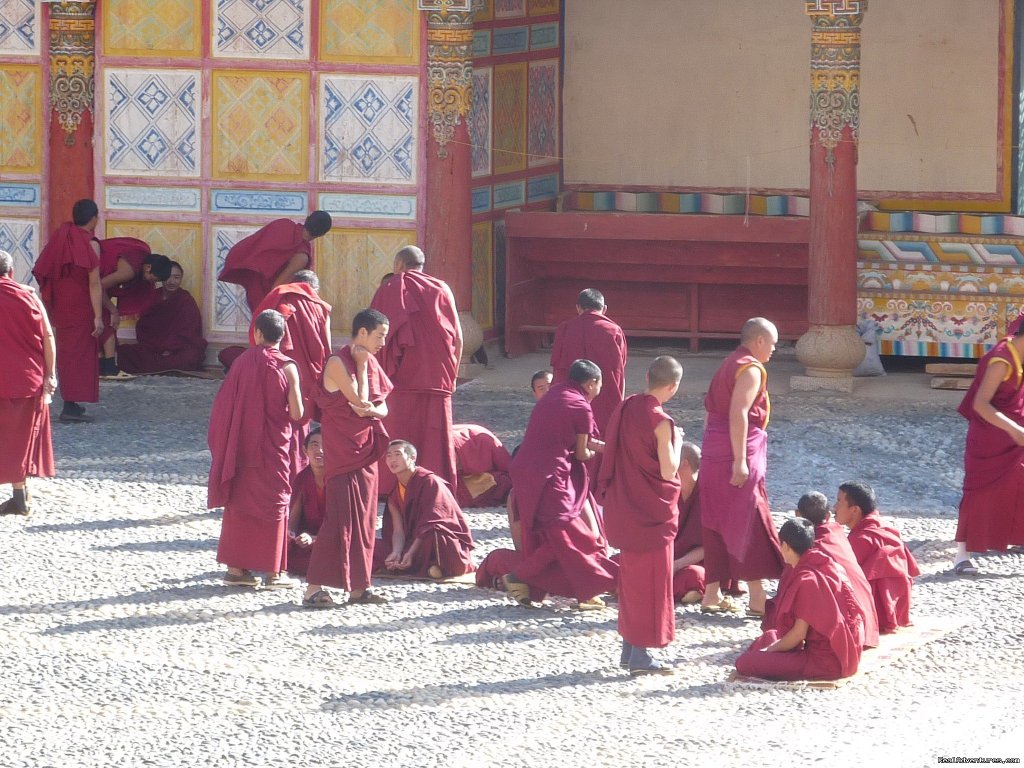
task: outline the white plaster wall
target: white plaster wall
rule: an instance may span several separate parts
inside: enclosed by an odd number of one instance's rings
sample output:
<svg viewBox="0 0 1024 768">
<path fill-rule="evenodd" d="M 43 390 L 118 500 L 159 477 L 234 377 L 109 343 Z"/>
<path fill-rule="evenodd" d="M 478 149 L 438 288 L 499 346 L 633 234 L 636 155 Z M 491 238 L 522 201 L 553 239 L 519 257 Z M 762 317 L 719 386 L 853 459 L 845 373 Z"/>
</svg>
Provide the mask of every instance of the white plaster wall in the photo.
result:
<svg viewBox="0 0 1024 768">
<path fill-rule="evenodd" d="M 566 0 L 564 123 L 565 178 L 566 182 L 616 185 L 802 189 L 808 185 L 808 138 L 810 23 L 799 0 Z M 999 0 L 872 0 L 864 22 L 862 57 L 862 135 L 859 181 L 860 189 L 899 192 L 996 192 Z"/>
</svg>

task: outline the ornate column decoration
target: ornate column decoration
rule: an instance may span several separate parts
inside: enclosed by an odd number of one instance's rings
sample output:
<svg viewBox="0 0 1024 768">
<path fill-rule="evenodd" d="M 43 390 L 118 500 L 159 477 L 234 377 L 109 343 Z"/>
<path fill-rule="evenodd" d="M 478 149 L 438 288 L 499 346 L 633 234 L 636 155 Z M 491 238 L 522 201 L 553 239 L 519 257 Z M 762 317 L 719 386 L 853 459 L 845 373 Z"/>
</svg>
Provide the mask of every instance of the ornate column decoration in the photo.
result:
<svg viewBox="0 0 1024 768">
<path fill-rule="evenodd" d="M 65 143 L 70 146 L 75 143 L 75 135 L 82 122 L 82 114 L 93 109 L 95 89 L 94 77 L 95 69 L 95 2 L 58 2 L 50 4 L 50 103 L 58 118 L 60 126 L 65 133 Z"/>
<path fill-rule="evenodd" d="M 470 0 L 419 0 L 419 8 L 427 12 L 427 74 L 429 94 L 429 117 L 433 136 L 438 145 L 438 157 L 447 158 L 448 145 L 454 138 L 457 126 L 467 119 L 472 105 L 472 70 L 473 14 Z"/>
<path fill-rule="evenodd" d="M 810 227 L 808 292 L 808 331 L 797 341 L 797 357 L 806 369 L 807 377 L 793 377 L 793 389 L 829 389 L 852 391 L 852 371 L 864 358 L 865 346 L 856 332 L 857 309 L 856 284 L 857 234 L 858 227 L 856 166 L 859 131 L 859 105 L 861 25 L 867 8 L 867 0 L 806 0 L 805 9 L 812 22 L 810 130 Z"/>
</svg>

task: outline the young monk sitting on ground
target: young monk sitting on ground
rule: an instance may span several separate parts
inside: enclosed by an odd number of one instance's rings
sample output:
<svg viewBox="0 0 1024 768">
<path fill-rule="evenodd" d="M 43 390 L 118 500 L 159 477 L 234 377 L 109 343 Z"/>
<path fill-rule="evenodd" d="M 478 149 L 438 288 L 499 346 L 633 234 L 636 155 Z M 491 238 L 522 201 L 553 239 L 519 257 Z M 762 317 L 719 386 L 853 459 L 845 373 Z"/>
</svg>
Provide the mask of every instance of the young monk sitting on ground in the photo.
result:
<svg viewBox="0 0 1024 768">
<path fill-rule="evenodd" d="M 701 457 L 700 448 L 692 443 L 683 441 L 679 471 L 681 490 L 678 505 L 678 527 L 674 543 L 673 580 L 673 595 L 675 600 L 684 604 L 700 603 L 705 590 L 704 551 L 702 541 L 702 524 L 699 500 L 698 478 Z"/>
<path fill-rule="evenodd" d="M 835 680 L 856 673 L 864 643 L 864 617 L 855 600 L 849 578 L 844 569 L 826 554 L 814 548 L 814 526 L 808 520 L 793 518 L 785 522 L 779 532 L 782 555 L 792 571 L 776 594 L 776 621 L 735 661 L 736 669 L 741 675 L 771 680 Z"/>
<path fill-rule="evenodd" d="M 295 576 L 305 577 L 312 548 L 325 516 L 326 494 L 326 479 L 322 435 L 319 427 L 310 431 L 304 442 L 304 451 L 309 464 L 297 475 L 292 491 L 289 528 L 288 571 Z"/>
<path fill-rule="evenodd" d="M 849 543 L 872 589 L 880 634 L 889 634 L 904 626 L 910 626 L 911 595 L 913 580 L 920 572 L 916 562 L 896 529 L 883 525 L 878 513 L 874 490 L 866 483 L 848 482 L 839 486 L 835 510 L 836 522 L 849 528 Z"/>
<path fill-rule="evenodd" d="M 447 483 L 430 471 L 416 465 L 416 448 L 407 441 L 395 440 L 387 446 L 386 465 L 397 479 L 397 483 L 388 498 L 388 511 L 383 524 L 382 538 L 375 542 L 373 572 L 382 570 L 405 573 L 412 576 L 440 579 L 470 573 L 475 569 L 470 553 L 474 545 L 468 524 Z"/>
</svg>

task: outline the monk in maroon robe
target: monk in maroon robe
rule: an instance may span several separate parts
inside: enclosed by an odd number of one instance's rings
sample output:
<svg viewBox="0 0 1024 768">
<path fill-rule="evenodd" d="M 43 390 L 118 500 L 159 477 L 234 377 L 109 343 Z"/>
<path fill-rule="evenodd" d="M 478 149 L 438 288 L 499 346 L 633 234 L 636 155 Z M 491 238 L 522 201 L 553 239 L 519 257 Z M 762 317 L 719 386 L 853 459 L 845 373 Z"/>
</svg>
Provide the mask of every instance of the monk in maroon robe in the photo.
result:
<svg viewBox="0 0 1024 768">
<path fill-rule="evenodd" d="M 463 343 L 462 331 L 453 294 L 444 282 L 423 272 L 425 257 L 419 248 L 410 245 L 400 250 L 394 259 L 394 275 L 381 283 L 370 305 L 389 318 L 391 339 L 380 355 L 380 364 L 395 386 L 389 400 L 385 427 L 392 438 L 407 440 L 417 447 L 419 465 L 434 472 L 452 487 L 456 487 L 457 477 L 452 432 L 451 396 L 455 389 Z M 394 479 L 382 462 L 380 493 L 387 496 L 393 488 Z"/>
<path fill-rule="evenodd" d="M 55 473 L 50 427 L 49 401 L 56 387 L 54 337 L 42 303 L 31 289 L 12 279 L 13 257 L 7 252 L 0 249 L 0 358 L 4 373 L 0 378 L 0 431 L 3 435 L 3 448 L 0 452 L 0 484 L 13 484 L 13 497 L 0 504 L 0 515 L 28 515 L 32 512 L 31 497 L 26 486 L 27 476 L 52 477 Z"/>
<path fill-rule="evenodd" d="M 871 587 L 877 616 L 878 630 L 881 634 L 889 634 L 901 627 L 910 626 L 911 595 L 914 577 L 920 574 L 916 561 L 896 529 L 882 524 L 873 488 L 863 483 L 848 482 L 840 485 L 835 506 L 836 521 L 850 529 L 848 541 L 859 564 Z"/>
<path fill-rule="evenodd" d="M 594 504 L 586 462 L 594 456 L 593 441 L 596 431 L 590 402 L 601 390 L 600 370 L 591 361 L 581 360 L 571 365 L 568 382 L 557 384 L 534 407 L 522 443 L 511 464 L 511 472 L 522 530 L 522 559 L 516 570 L 505 575 L 504 583 L 509 594 L 522 605 L 527 606 L 542 592 L 576 598 L 582 608 L 603 606 L 596 596 L 615 590 L 619 567 L 607 555 L 606 546 L 589 521 Z"/>
<path fill-rule="evenodd" d="M 118 344 L 117 352 L 120 368 L 130 374 L 150 374 L 173 370 L 190 371 L 202 370 L 207 344 L 202 332 L 202 316 L 194 298 L 181 287 L 183 268 L 178 262 L 172 261 L 170 275 L 157 293 L 156 301 L 142 312 L 136 324 L 136 344 Z"/>
<path fill-rule="evenodd" d="M 1013 545 L 1024 545 L 1024 363 L 1024 329 L 1021 315 L 1008 337 L 1002 340 L 979 361 L 975 379 L 959 407 L 959 412 L 968 422 L 964 459 L 963 493 L 959 508 L 959 518 L 956 536 L 957 551 L 953 570 L 959 575 L 976 575 L 979 571 L 969 558 L 971 552 L 1002 551 Z"/>
<path fill-rule="evenodd" d="M 302 605 L 312 608 L 329 608 L 337 604 L 323 587 L 328 586 L 349 591 L 349 604 L 381 604 L 388 601 L 386 597 L 370 589 L 377 518 L 378 462 L 386 452 L 389 438 L 381 420 L 387 413 L 386 399 L 392 390 L 392 384 L 374 356 L 386 343 L 389 326 L 388 319 L 377 310 L 367 309 L 358 313 L 353 320 L 352 341 L 330 357 L 325 365 L 322 384 L 316 399 L 320 411 L 324 442 L 326 489 L 326 515 L 312 550 L 307 576 L 308 584 Z"/>
<path fill-rule="evenodd" d="M 447 484 L 432 472 L 416 465 L 416 448 L 406 441 L 392 441 L 388 447 L 386 458 L 388 469 L 396 476 L 397 482 L 387 502 L 388 511 L 382 527 L 382 536 L 374 546 L 374 572 L 385 571 L 435 579 L 449 578 L 473 572 L 475 568 L 471 555 L 474 543 L 466 518 Z"/>
<path fill-rule="evenodd" d="M 297 586 L 299 582 L 286 576 L 288 515 L 291 488 L 289 481 L 289 447 L 293 422 L 302 417 L 302 407 L 295 365 L 276 348 L 284 334 L 284 317 L 270 309 L 257 317 L 257 344 L 238 359 L 221 386 L 212 406 L 208 438 L 212 459 L 208 488 L 208 507 L 224 507 L 217 559 L 228 567 L 224 582 L 231 586 L 258 586 L 260 582 L 253 571 L 266 572 L 263 588 L 284 588 Z"/>
<path fill-rule="evenodd" d="M 509 471 L 511 456 L 496 435 L 484 427 L 471 424 L 458 424 L 453 426 L 452 434 L 458 477 L 456 499 L 463 508 L 500 506 L 505 504 L 512 486 Z"/>
<path fill-rule="evenodd" d="M 86 414 L 81 402 L 96 403 L 99 398 L 97 339 L 103 331 L 102 306 L 102 290 L 99 267 L 100 244 L 93 234 L 98 222 L 98 209 L 94 201 L 85 199 L 74 204 L 72 222 L 66 222 L 57 229 L 41 252 L 32 272 L 36 280 L 55 335 L 57 354 L 57 372 L 61 397 L 64 403 L 60 418 L 62 422 L 91 422 L 94 418 Z"/>
<path fill-rule="evenodd" d="M 288 570 L 290 574 L 306 577 L 311 550 L 326 515 L 326 481 L 322 434 L 320 428 L 313 428 L 305 439 L 304 450 L 308 460 L 308 466 L 298 474 L 293 485 L 289 521 Z"/>
<path fill-rule="evenodd" d="M 686 605 L 700 602 L 706 587 L 704 566 L 703 529 L 700 505 L 698 481 L 701 459 L 700 448 L 693 443 L 683 442 L 681 452 L 679 472 L 680 486 L 677 529 L 673 549 L 673 598 Z"/>
<path fill-rule="evenodd" d="M 815 540 L 814 547 L 830 557 L 845 570 L 850 580 L 854 596 L 865 618 L 865 647 L 877 647 L 879 634 L 878 621 L 872 589 L 856 557 L 843 526 L 831 520 L 830 508 L 826 497 L 818 492 L 809 492 L 801 497 L 798 502 L 796 512 L 798 516 L 811 522 L 815 527 Z"/>
<path fill-rule="evenodd" d="M 554 384 L 567 381 L 568 369 L 576 359 L 589 359 L 601 369 L 603 382 L 600 395 L 595 398 L 592 404 L 595 422 L 600 433 L 604 434 L 613 411 L 624 398 L 627 351 L 625 337 L 621 328 L 605 315 L 607 310 L 603 294 L 595 289 L 585 289 L 579 293 L 576 306 L 577 316 L 560 324 L 555 333 L 551 356 Z"/>
<path fill-rule="evenodd" d="M 598 496 L 604 500 L 604 522 L 610 544 L 620 549 L 618 630 L 622 638 L 621 666 L 628 669 L 631 676 L 674 673 L 672 667 L 653 659 L 649 649 L 666 647 L 675 637 L 674 603 L 672 591 L 674 542 L 678 523 L 679 471 L 683 434 L 662 406 L 678 392 L 683 367 L 673 357 L 661 356 L 652 361 L 647 373 L 647 392 L 626 398 L 614 411 L 609 422 L 598 484 Z"/>
<path fill-rule="evenodd" d="M 311 241 L 324 235 L 331 230 L 332 222 L 330 215 L 324 211 L 313 211 L 302 224 L 286 219 L 276 219 L 236 244 L 228 251 L 223 269 L 218 276 L 218 281 L 240 285 L 245 290 L 248 306 L 255 316 L 257 306 L 274 287 L 290 281 L 291 276 L 297 271 L 312 268 Z"/>
<path fill-rule="evenodd" d="M 779 533 L 784 558 L 792 568 L 792 573 L 777 593 L 777 616 L 774 625 L 763 633 L 735 662 L 737 672 L 745 676 L 771 680 L 837 680 L 856 673 L 864 644 L 864 618 L 854 596 L 846 571 L 827 555 L 813 547 L 814 531 L 811 522 L 797 517 L 785 522 Z"/>
<path fill-rule="evenodd" d="M 775 325 L 761 317 L 747 320 L 742 330 L 739 348 L 726 358 L 714 376 L 705 399 L 707 418 L 702 447 L 702 461 L 699 479 L 705 555 L 706 589 L 701 610 L 705 613 L 737 612 L 741 609 L 731 599 L 722 597 L 721 584 L 731 579 L 746 581 L 750 590 L 749 613 L 758 617 L 763 616 L 766 597 L 761 579 L 776 578 L 781 574 L 783 563 L 770 512 L 765 485 L 767 462 L 767 426 L 770 410 L 765 365 L 774 351 L 779 336 Z"/>
</svg>

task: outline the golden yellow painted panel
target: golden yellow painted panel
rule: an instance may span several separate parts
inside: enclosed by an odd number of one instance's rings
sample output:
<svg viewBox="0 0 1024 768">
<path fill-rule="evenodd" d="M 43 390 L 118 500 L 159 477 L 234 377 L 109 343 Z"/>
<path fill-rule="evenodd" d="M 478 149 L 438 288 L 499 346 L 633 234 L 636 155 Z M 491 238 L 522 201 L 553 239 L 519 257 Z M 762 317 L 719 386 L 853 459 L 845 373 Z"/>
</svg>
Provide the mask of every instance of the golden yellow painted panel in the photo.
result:
<svg viewBox="0 0 1024 768">
<path fill-rule="evenodd" d="M 529 0 L 529 14 L 532 16 L 552 14 L 556 14 L 560 12 L 560 0 Z"/>
<path fill-rule="evenodd" d="M 316 270 L 321 282 L 321 296 L 332 305 L 332 340 L 350 336 L 352 318 L 359 310 L 368 307 L 383 276 L 391 271 L 395 255 L 403 246 L 416 244 L 416 232 L 412 230 L 365 229 L 334 229 L 315 243 Z"/>
<path fill-rule="evenodd" d="M 492 221 L 473 223 L 472 232 L 472 314 L 483 331 L 494 327 L 494 264 L 492 248 Z"/>
<path fill-rule="evenodd" d="M 420 32 L 421 17 L 416 7 L 416 0 L 322 0 L 320 22 L 320 59 L 329 62 L 346 63 L 415 64 L 419 62 Z"/>
<path fill-rule="evenodd" d="M 117 0 L 101 3 L 103 14 L 103 53 L 108 56 L 115 55 L 150 57 L 173 55 L 195 57 L 201 56 L 201 22 L 203 10 L 200 0 Z"/>
<path fill-rule="evenodd" d="M 493 19 L 493 0 L 473 0 L 474 18 L 475 21 L 488 21 Z"/>
<path fill-rule="evenodd" d="M 8 64 L 0 68 L 0 172 L 27 173 L 38 173 L 41 168 L 41 137 L 42 133 L 41 118 L 42 111 L 41 98 L 42 73 L 38 65 L 18 65 Z"/>
<path fill-rule="evenodd" d="M 153 253 L 161 253 L 182 265 L 184 272 L 182 287 L 189 291 L 201 306 L 203 302 L 201 288 L 203 284 L 202 267 L 202 233 L 201 224 L 168 222 L 106 220 L 104 228 L 106 237 L 132 237 L 148 242 Z"/>
<path fill-rule="evenodd" d="M 212 120 L 213 126 L 212 173 L 215 178 L 229 180 L 265 180 L 307 182 L 308 178 L 309 123 L 309 74 L 299 72 L 252 72 L 236 70 L 217 70 L 212 73 Z"/>
<path fill-rule="evenodd" d="M 524 170 L 527 164 L 527 62 L 495 66 L 493 76 L 494 107 L 493 112 L 494 134 L 493 144 L 494 174 Z"/>
</svg>

